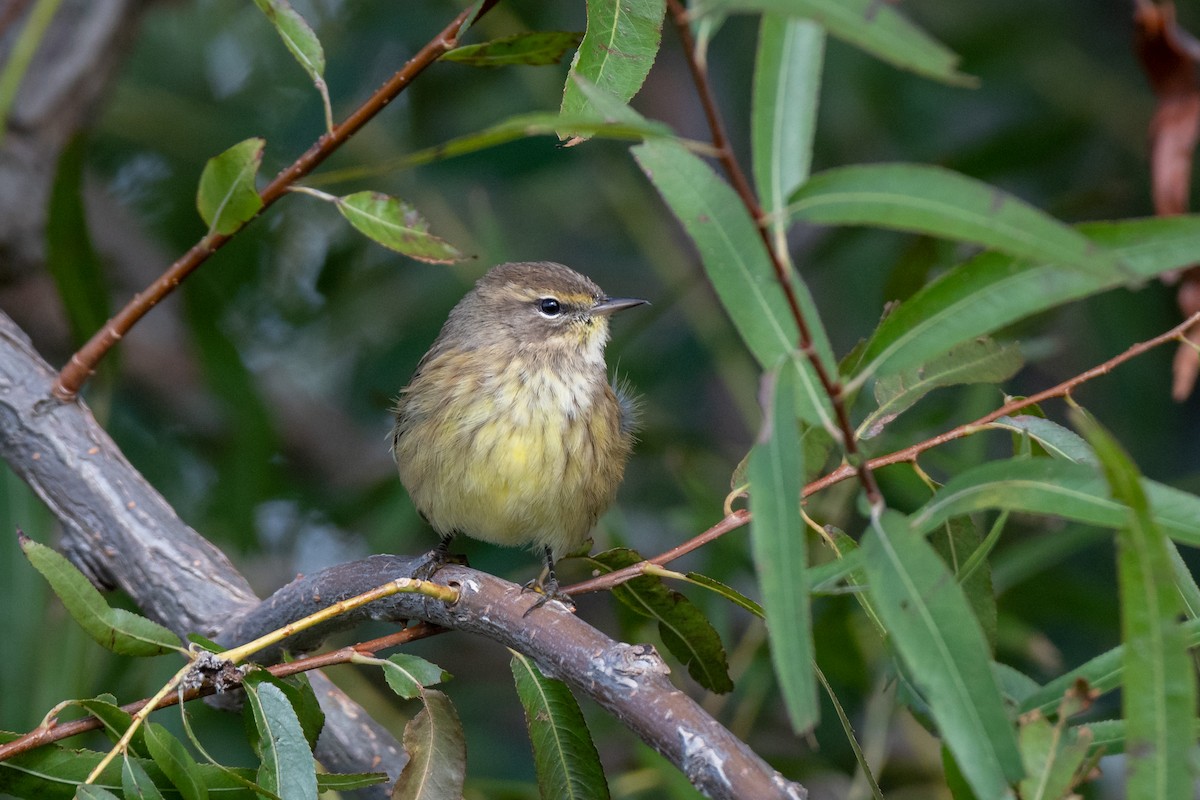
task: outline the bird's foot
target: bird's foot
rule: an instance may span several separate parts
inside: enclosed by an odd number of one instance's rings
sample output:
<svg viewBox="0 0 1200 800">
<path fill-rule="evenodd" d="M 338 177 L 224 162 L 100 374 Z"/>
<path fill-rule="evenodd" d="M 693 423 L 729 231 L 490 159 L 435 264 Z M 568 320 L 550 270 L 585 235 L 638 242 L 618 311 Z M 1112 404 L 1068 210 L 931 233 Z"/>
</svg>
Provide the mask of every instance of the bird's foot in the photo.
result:
<svg viewBox="0 0 1200 800">
<path fill-rule="evenodd" d="M 576 608 L 571 596 L 561 591 L 557 580 L 552 574 L 545 580 L 542 575 L 526 583 L 522 588 L 522 593 L 529 592 L 534 592 L 541 595 L 536 602 L 524 612 L 523 617 L 528 615 L 548 602 L 553 600 L 562 603 L 570 611 L 574 612 Z"/>
<path fill-rule="evenodd" d="M 422 556 L 418 565 L 412 573 L 414 579 L 428 581 L 443 567 L 450 564 L 468 566 L 466 555 L 450 553 L 447 546 L 440 545 Z"/>
</svg>

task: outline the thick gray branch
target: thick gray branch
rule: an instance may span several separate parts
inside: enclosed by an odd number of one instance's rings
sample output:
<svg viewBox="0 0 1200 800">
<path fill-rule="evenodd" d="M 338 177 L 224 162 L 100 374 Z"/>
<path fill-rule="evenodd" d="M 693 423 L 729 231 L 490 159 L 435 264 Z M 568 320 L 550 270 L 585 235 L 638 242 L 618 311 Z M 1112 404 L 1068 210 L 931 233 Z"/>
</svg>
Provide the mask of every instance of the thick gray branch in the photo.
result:
<svg viewBox="0 0 1200 800">
<path fill-rule="evenodd" d="M 742 798 L 794 800 L 807 797 L 805 788 L 784 778 L 668 680 L 669 668 L 650 645 L 632 645 L 616 642 L 554 602 L 524 614 L 538 599 L 514 584 L 468 568 L 453 565 L 442 568 L 432 580 L 461 590 L 460 600 L 451 606 L 419 594 L 400 594 L 361 608 L 316 630 L 304 632 L 285 644 L 303 650 L 317 645 L 320 637 L 368 618 L 396 620 L 420 619 L 446 627 L 477 634 L 533 657 L 545 674 L 563 680 L 601 705 L 675 765 L 708 797 L 735 800 Z M 222 635 L 224 645 L 247 641 L 331 604 L 401 577 L 409 577 L 421 560 L 381 554 L 297 579 L 240 619 L 234 620 Z M 277 650 L 260 654 L 267 661 L 278 657 Z"/>
<path fill-rule="evenodd" d="M 62 549 L 99 584 L 121 587 L 145 613 L 181 635 L 196 631 L 214 637 L 221 622 L 234 618 L 260 603 L 245 580 L 221 552 L 182 521 L 166 501 L 135 470 L 82 403 L 63 405 L 48 398 L 55 372 L 34 352 L 26 337 L 8 317 L 0 314 L 0 456 L 29 484 L 61 521 L 63 528 Z M 327 717 L 317 756 L 330 769 L 352 772 L 384 768 L 395 775 L 405 760 L 397 740 L 332 686 L 320 680 L 314 682 Z M 363 797 L 387 797 L 386 792 L 364 790 Z"/>
</svg>

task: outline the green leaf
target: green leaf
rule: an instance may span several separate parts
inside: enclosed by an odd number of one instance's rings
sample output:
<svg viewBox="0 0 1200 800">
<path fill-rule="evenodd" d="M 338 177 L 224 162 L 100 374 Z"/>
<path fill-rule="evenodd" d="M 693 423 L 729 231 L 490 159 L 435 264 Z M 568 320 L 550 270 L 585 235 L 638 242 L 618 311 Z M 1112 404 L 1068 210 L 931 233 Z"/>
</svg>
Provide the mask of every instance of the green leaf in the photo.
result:
<svg viewBox="0 0 1200 800">
<path fill-rule="evenodd" d="M 71 616 L 92 639 L 105 648 L 121 655 L 138 656 L 153 656 L 181 649 L 178 636 L 162 626 L 129 611 L 111 608 L 83 574 L 65 558 L 52 549 L 19 534 L 20 547 L 30 562 L 46 579 Z"/>
<path fill-rule="evenodd" d="M 513 655 L 510 665 L 525 716 L 533 751 L 539 789 L 541 797 L 568 800 L 607 800 L 610 796 L 599 756 L 581 711 L 569 688 L 563 682 L 545 677 L 530 658 L 511 650 Z"/>
<path fill-rule="evenodd" d="M 464 734 L 454 707 L 442 692 L 427 689 L 424 694 L 424 709 L 406 725 L 402 743 L 410 758 L 398 777 L 392 793 L 393 800 L 461 800 L 463 794 L 466 754 Z"/>
<path fill-rule="evenodd" d="M 1114 258 L 1081 233 L 1004 191 L 951 170 L 931 165 L 895 163 L 851 166 L 829 170 L 814 176 L 791 196 L 788 210 L 792 219 L 821 224 L 875 226 L 927 234 L 973 243 L 1018 257 L 1044 260 L 1088 270 L 1112 271 L 1117 265 Z"/>
<path fill-rule="evenodd" d="M 12 757 L 0 763 L 0 793 L 40 800 L 70 800 L 75 796 L 76 785 L 82 783 L 106 754 L 90 750 L 70 749 L 53 743 Z M 246 787 L 253 772 L 242 769 L 236 770 L 205 764 L 199 767 L 200 779 L 214 797 L 224 800 L 261 800 L 261 795 Z M 113 761 L 103 772 L 94 788 L 118 791 L 121 786 L 121 764 Z M 167 786 L 168 779 L 151 759 L 136 760 L 158 786 Z M 17 739 L 17 734 L 0 732 L 0 744 Z"/>
<path fill-rule="evenodd" d="M 558 136 L 561 130 L 568 130 L 577 135 L 623 141 L 641 141 L 647 138 L 660 138 L 675 137 L 673 131 L 663 123 L 645 120 L 631 110 L 629 115 L 612 116 L 598 106 L 592 110 L 598 113 L 566 116 L 543 112 L 515 115 L 483 130 L 460 137 L 393 159 L 384 160 L 369 167 L 352 168 L 325 173 L 309 182 L 315 184 L 324 180 L 341 182 L 384 174 L 467 154 L 532 136 Z"/>
<path fill-rule="evenodd" d="M 685 576 L 689 581 L 701 587 L 709 589 L 760 618 L 765 618 L 765 613 L 762 606 L 752 600 L 726 584 L 708 576 L 694 572 L 688 572 Z"/>
<path fill-rule="evenodd" d="M 273 25 L 288 50 L 309 76 L 321 97 L 325 113 L 327 130 L 332 130 L 333 126 L 331 106 L 327 85 L 324 80 L 325 56 L 319 40 L 310 25 L 286 0 L 254 0 L 255 3 Z"/>
<path fill-rule="evenodd" d="M 560 110 L 563 115 L 574 115 L 591 110 L 589 100 L 573 79 L 577 74 L 626 103 L 638 92 L 655 59 L 659 47 L 666 0 L 588 0 L 586 31 L 571 65 L 565 86 Z"/>
<path fill-rule="evenodd" d="M 929 539 L 931 545 L 956 576 L 989 644 L 989 650 L 995 646 L 997 627 L 997 611 L 990 570 L 986 560 L 964 580 L 963 570 L 972 555 L 983 541 L 979 531 L 968 517 L 957 517 L 948 520 L 932 532 Z"/>
<path fill-rule="evenodd" d="M 289 51 L 314 81 L 322 80 L 325 68 L 325 58 L 322 47 L 314 31 L 299 13 L 285 0 L 254 0 L 255 4 L 264 14 L 274 27 Z"/>
<path fill-rule="evenodd" d="M 414 655 L 402 653 L 393 655 L 379 664 L 383 669 L 385 679 L 394 692 L 405 699 L 411 699 L 420 695 L 424 687 L 431 686 L 450 679 L 450 674 L 431 662 Z"/>
<path fill-rule="evenodd" d="M 1195 675 L 1184 637 L 1175 619 L 1182 609 L 1179 597 L 1172 586 L 1173 578 L 1166 537 L 1154 519 L 1136 467 L 1113 438 L 1092 418 L 1079 414 L 1078 423 L 1099 458 L 1113 496 L 1127 507 L 1125 524 L 1118 528 L 1118 583 L 1120 592 L 1124 674 L 1122 704 L 1126 726 L 1128 766 L 1126 792 L 1130 800 L 1191 797 L 1194 786 L 1189 763 L 1194 743 L 1196 696 Z"/>
<path fill-rule="evenodd" d="M 860 438 L 869 439 L 881 433 L 884 427 L 934 389 L 952 385 L 982 383 L 998 383 L 1012 377 L 1022 366 L 1021 350 L 1014 344 L 1000 344 L 986 338 L 979 338 L 962 344 L 920 366 L 879 378 L 873 389 L 878 408 L 866 417 L 858 429 Z"/>
<path fill-rule="evenodd" d="M 77 800 L 122 800 L 115 795 L 104 788 L 94 785 L 80 785 L 74 795 Z"/>
<path fill-rule="evenodd" d="M 1125 646 L 1121 645 L 1096 656 L 1078 667 L 1056 678 L 1025 698 L 1018 709 L 1021 715 L 1036 711 L 1045 714 L 1054 713 L 1066 693 L 1074 690 L 1076 684 L 1083 680 L 1089 688 L 1100 693 L 1105 693 L 1121 685 L 1124 673 Z M 1189 649 L 1200 647 L 1200 620 L 1193 619 L 1178 625 L 1180 634 Z"/>
<path fill-rule="evenodd" d="M 380 784 L 385 783 L 390 779 L 386 772 L 372 772 L 370 773 L 318 773 L 318 793 L 333 792 L 347 792 Z"/>
<path fill-rule="evenodd" d="M 430 263 L 453 263 L 463 259 L 461 252 L 445 241 L 429 233 L 429 223 L 410 205 L 398 199 L 376 192 L 364 191 L 337 198 L 336 203 L 339 210 L 352 226 L 377 243 L 415 259 Z"/>
<path fill-rule="evenodd" d="M 785 252 L 788 221 L 784 212 L 790 195 L 809 177 L 825 43 L 824 29 L 808 20 L 765 14 L 761 21 L 755 67 L 751 114 L 751 132 L 753 172 L 761 206 L 770 220 L 770 227 L 781 252 Z"/>
<path fill-rule="evenodd" d="M 1078 230 L 1117 258 L 1122 266 L 1106 269 L 1101 261 L 1086 270 L 1060 263 L 1038 260 L 1020 260 L 995 252 L 985 253 L 950 271 L 892 310 L 878 327 L 864 348 L 849 390 L 853 390 L 872 375 L 894 373 L 923 363 L 964 341 L 989 334 L 1020 319 L 1079 298 L 1191 264 L 1200 248 L 1200 215 L 1080 225 Z"/>
<path fill-rule="evenodd" d="M 1017 458 L 990 462 L 966 470 L 952 479 L 912 516 L 912 526 L 921 531 L 929 531 L 949 518 L 987 509 L 1003 509 L 1055 516 L 1109 528 L 1118 528 L 1126 523 L 1127 507 L 1112 497 L 1107 484 L 1094 467 L 1051 458 Z M 1141 485 L 1148 497 L 1156 525 L 1179 543 L 1200 547 L 1200 497 L 1143 478 Z"/>
<path fill-rule="evenodd" d="M 209 227 L 210 233 L 229 236 L 238 230 L 261 210 L 263 203 L 255 187 L 255 178 L 260 167 L 266 140 L 257 137 L 242 141 L 207 162 L 200 179 L 197 194 L 197 207 L 201 217 Z"/>
<path fill-rule="evenodd" d="M 910 527 L 908 520 L 896 512 L 886 511 L 864 537 L 862 547 L 873 605 L 918 687 L 926 698 L 944 744 L 949 748 L 969 785 L 982 798 L 1012 798 L 1010 785 L 1023 776 L 1019 749 L 992 670 L 988 644 L 961 588 L 929 544 Z"/>
<path fill-rule="evenodd" d="M 756 225 L 733 189 L 716 175 L 703 161 L 674 142 L 650 141 L 631 148 L 635 158 L 684 227 L 699 252 L 706 273 L 724 307 L 748 348 L 764 370 L 774 368 L 798 348 L 798 328 Z M 800 380 L 797 398 L 804 421 L 833 424 L 829 401 L 807 359 L 792 359 Z M 813 337 L 814 349 L 830 375 L 836 375 L 836 362 L 811 296 L 798 275 L 790 275 L 803 314 Z"/>
<path fill-rule="evenodd" d="M 208 791 L 199 772 L 199 766 L 183 744 L 164 727 L 156 723 L 147 723 L 144 727 L 144 735 L 149 755 L 178 791 L 184 800 L 208 800 Z"/>
<path fill-rule="evenodd" d="M 285 678 L 279 678 L 264 670 L 249 672 L 244 681 L 254 685 L 268 683 L 272 684 L 284 694 L 296 715 L 310 751 L 315 747 L 325 721 L 324 713 L 314 692 L 306 676 L 301 674 Z"/>
<path fill-rule="evenodd" d="M 1022 722 L 1019 739 L 1026 776 L 1019 784 L 1020 797 L 1024 800 L 1057 800 L 1068 797 L 1072 788 L 1081 777 L 1077 773 L 1087 757 L 1092 737 L 1085 728 L 1065 728 L 1065 722 L 1060 720 L 1056 726 L 1040 715 L 1035 716 Z"/>
<path fill-rule="evenodd" d="M 1048 453 L 1053 456 L 1078 463 L 1098 465 L 1094 452 L 1080 436 L 1073 431 L 1045 418 L 1031 415 L 1003 416 L 988 425 L 993 428 L 1012 431 L 1035 441 Z"/>
<path fill-rule="evenodd" d="M 125 800 L 163 800 L 163 796 L 143 767 L 133 758 L 125 756 L 122 761 L 122 787 Z"/>
<path fill-rule="evenodd" d="M 717 693 L 732 691 L 733 683 L 729 676 L 725 652 L 718 634 L 699 609 L 684 596 L 670 589 L 658 577 L 643 575 L 613 588 L 612 594 L 626 606 L 641 615 L 657 621 L 659 633 L 668 651 L 687 666 L 689 674 L 704 688 Z M 589 556 L 589 561 L 606 573 L 641 562 L 643 558 L 634 551 L 622 547 Z"/>
<path fill-rule="evenodd" d="M 895 66 L 951 85 L 972 86 L 978 83 L 974 77 L 956 71 L 959 57 L 912 23 L 898 11 L 894 5 L 873 0 L 699 0 L 692 11 L 696 15 L 719 13 L 760 12 L 809 18 L 820 24 L 831 34 Z"/>
<path fill-rule="evenodd" d="M 98 697 L 74 701 L 77 705 L 84 709 L 103 724 L 106 733 L 114 743 L 122 737 L 132 723 L 132 715 L 117 706 L 114 697 L 110 695 L 102 695 Z M 130 743 L 136 755 L 148 752 L 145 745 L 144 732 L 140 727 L 134 734 Z"/>
<path fill-rule="evenodd" d="M 248 680 L 242 684 L 252 710 L 254 723 L 258 733 L 258 751 L 262 762 L 258 770 L 257 783 L 283 800 L 317 799 L 317 788 L 315 762 L 296 713 L 284 692 L 277 685 L 265 680 L 255 682 Z"/>
<path fill-rule="evenodd" d="M 765 422 L 749 457 L 747 473 L 750 483 L 751 549 L 765 610 L 772 662 L 794 731 L 801 734 L 815 726 L 819 718 L 816 678 L 812 666 L 814 657 L 805 525 L 799 510 L 803 480 L 802 450 L 796 417 L 791 371 L 766 373 L 760 390 Z"/>
<path fill-rule="evenodd" d="M 480 67 L 494 67 L 510 65 L 554 65 L 560 62 L 567 51 L 579 45 L 583 34 L 578 32 L 549 31 L 545 32 L 525 32 L 479 44 L 458 47 L 445 53 L 440 59 Z"/>
</svg>

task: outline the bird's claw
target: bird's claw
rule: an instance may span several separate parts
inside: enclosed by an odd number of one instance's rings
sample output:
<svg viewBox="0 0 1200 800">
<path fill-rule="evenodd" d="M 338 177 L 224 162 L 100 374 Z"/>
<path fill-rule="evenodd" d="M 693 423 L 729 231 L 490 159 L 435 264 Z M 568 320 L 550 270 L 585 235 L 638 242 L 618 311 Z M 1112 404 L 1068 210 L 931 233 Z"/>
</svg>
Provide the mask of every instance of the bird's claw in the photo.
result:
<svg viewBox="0 0 1200 800">
<path fill-rule="evenodd" d="M 537 592 L 540 596 L 536 602 L 527 609 L 522 616 L 526 617 L 536 609 L 544 605 L 549 601 L 556 601 L 566 606 L 569 611 L 574 612 L 576 608 L 573 599 L 567 594 L 559 590 L 558 581 L 552 579 L 544 583 L 540 578 L 535 578 L 522 586 L 522 593 L 529 592 Z"/>
<path fill-rule="evenodd" d="M 422 556 L 419 564 L 413 571 L 412 575 L 414 579 L 428 581 L 442 568 L 450 563 L 464 566 L 468 564 L 466 556 L 459 554 L 452 554 L 440 545 Z"/>
</svg>

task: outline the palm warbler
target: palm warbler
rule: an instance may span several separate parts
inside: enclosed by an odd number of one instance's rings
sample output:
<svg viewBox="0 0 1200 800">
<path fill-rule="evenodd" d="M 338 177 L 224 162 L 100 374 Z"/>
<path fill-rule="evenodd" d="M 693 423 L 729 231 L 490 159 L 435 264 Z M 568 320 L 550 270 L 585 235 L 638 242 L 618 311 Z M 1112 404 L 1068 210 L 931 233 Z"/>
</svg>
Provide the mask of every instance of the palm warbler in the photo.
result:
<svg viewBox="0 0 1200 800">
<path fill-rule="evenodd" d="M 487 272 L 453 310 L 397 402 L 392 440 L 400 477 L 418 510 L 441 537 L 434 568 L 445 560 L 451 540 L 458 533 L 505 546 L 531 545 L 544 553 L 546 569 L 529 587 L 559 600 L 554 560 L 581 547 L 597 519 L 614 500 L 633 441 L 632 403 L 608 382 L 604 357 L 610 313 L 647 302 L 639 299 L 610 298 L 588 278 L 558 263 L 504 263 Z"/>
</svg>

